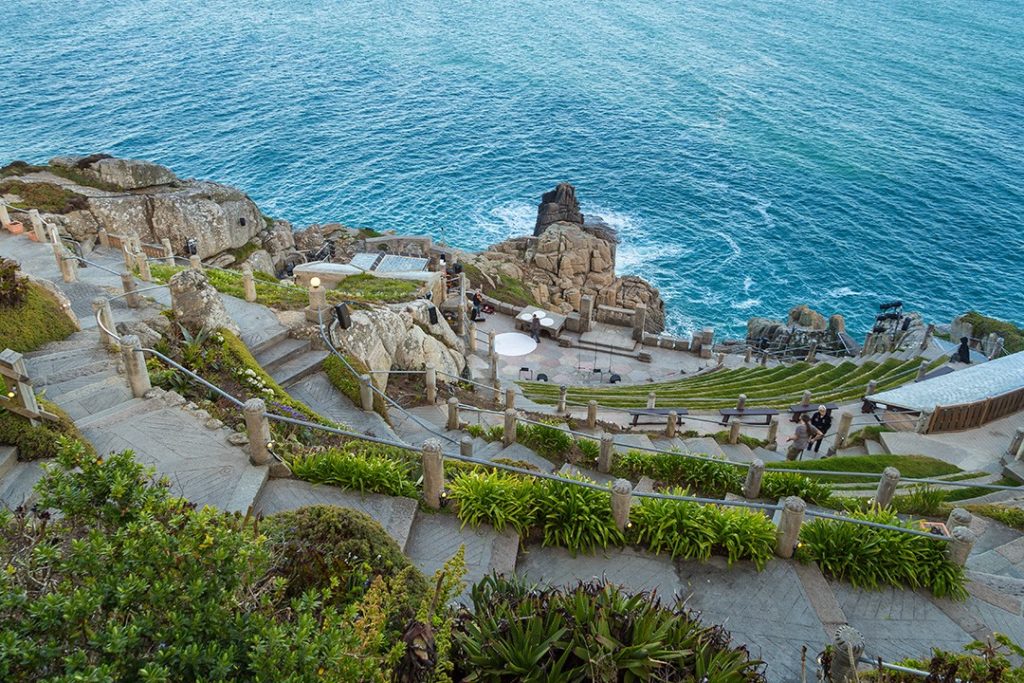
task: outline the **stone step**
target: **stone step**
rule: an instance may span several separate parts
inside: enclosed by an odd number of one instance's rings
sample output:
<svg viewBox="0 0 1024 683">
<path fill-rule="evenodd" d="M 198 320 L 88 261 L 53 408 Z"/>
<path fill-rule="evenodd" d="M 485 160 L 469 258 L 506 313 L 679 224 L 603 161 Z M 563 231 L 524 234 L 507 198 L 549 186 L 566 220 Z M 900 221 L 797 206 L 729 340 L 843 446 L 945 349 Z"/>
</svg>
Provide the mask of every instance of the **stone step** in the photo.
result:
<svg viewBox="0 0 1024 683">
<path fill-rule="evenodd" d="M 630 450 L 638 448 L 643 449 L 651 449 L 655 447 L 648 435 L 639 433 L 623 433 L 614 435 L 614 440 L 615 444 L 614 449 L 617 452 L 626 452 Z"/>
<path fill-rule="evenodd" d="M 132 393 L 125 379 L 119 375 L 115 374 L 103 378 L 99 381 L 72 390 L 58 396 L 59 406 L 73 420 L 77 420 L 126 402 L 132 399 Z"/>
<path fill-rule="evenodd" d="M 862 456 L 868 454 L 868 451 L 863 445 L 857 445 L 838 450 L 836 454 L 838 456 Z"/>
<path fill-rule="evenodd" d="M 264 350 L 255 356 L 255 360 L 267 372 L 271 374 L 278 368 L 304 352 L 310 350 L 310 340 L 288 338 Z"/>
<path fill-rule="evenodd" d="M 482 444 L 478 447 L 474 444 L 474 457 L 481 459 L 492 460 L 500 454 L 505 449 L 501 441 L 487 442 L 481 439 L 475 439 Z"/>
<path fill-rule="evenodd" d="M 0 481 L 0 504 L 10 509 L 14 509 L 20 506 L 31 507 L 39 495 L 33 490 L 36 483 L 42 478 L 44 473 L 38 461 L 30 462 L 17 462 Z"/>
<path fill-rule="evenodd" d="M 723 451 L 728 460 L 734 462 L 743 462 L 747 463 L 751 462 L 755 457 L 752 450 L 745 444 L 740 443 L 736 444 L 719 444 L 719 448 Z"/>
<path fill-rule="evenodd" d="M 865 439 L 864 443 L 864 447 L 868 455 L 884 455 L 889 453 L 885 448 L 882 443 L 869 439 Z"/>
<path fill-rule="evenodd" d="M 46 399 L 59 404 L 63 396 L 80 389 L 115 379 L 127 384 L 127 377 L 117 372 L 116 366 L 112 364 L 92 373 L 85 374 L 69 379 L 44 386 Z"/>
<path fill-rule="evenodd" d="M 17 448 L 10 446 L 4 446 L 0 445 L 0 482 L 3 478 L 17 463 L 17 457 L 18 453 Z"/>
<path fill-rule="evenodd" d="M 540 471 L 546 473 L 551 473 L 554 469 L 553 464 L 524 445 L 519 443 L 513 443 L 488 459 L 492 461 L 499 458 L 516 461 L 523 461 L 529 463 L 534 466 Z"/>
<path fill-rule="evenodd" d="M 716 457 L 725 458 L 725 454 L 718 443 L 711 437 L 706 436 L 687 439 L 683 442 L 689 451 L 695 454 L 701 454 Z"/>
<path fill-rule="evenodd" d="M 251 335 L 248 336 L 243 334 L 243 340 L 249 348 L 251 354 L 255 356 L 264 352 L 279 343 L 289 338 L 289 328 L 284 328 L 265 337 L 261 337 L 258 341 L 254 341 L 255 338 Z"/>
<path fill-rule="evenodd" d="M 276 382 L 284 388 L 304 378 L 317 372 L 321 369 L 323 362 L 329 354 L 327 351 L 308 351 L 289 359 L 270 374 Z"/>
<path fill-rule="evenodd" d="M 754 458 L 761 459 L 764 463 L 785 461 L 785 452 L 781 450 L 774 451 L 761 447 L 753 449 L 752 454 Z"/>
<path fill-rule="evenodd" d="M 95 332 L 78 332 L 61 341 L 49 342 L 38 349 L 34 351 L 23 354 L 24 358 L 27 360 L 46 356 L 54 353 L 79 350 L 86 350 L 94 347 L 99 348 L 99 338 Z"/>
<path fill-rule="evenodd" d="M 143 414 L 163 409 L 167 406 L 163 401 L 152 399 L 138 399 L 134 398 L 124 402 L 74 421 L 76 426 L 81 430 L 102 427 L 136 417 Z"/>
<path fill-rule="evenodd" d="M 245 514 L 252 507 L 254 508 L 262 490 L 269 478 L 269 465 L 249 466 L 242 470 L 228 503 L 222 508 L 226 512 L 238 512 Z"/>
<path fill-rule="evenodd" d="M 990 463 L 992 459 L 991 455 L 978 451 L 974 451 L 947 443 L 941 440 L 912 432 L 895 431 L 897 432 L 881 432 L 880 437 L 881 443 L 888 453 L 904 455 L 923 455 L 936 458 L 958 466 L 962 469 L 968 470 L 981 468 Z"/>
<path fill-rule="evenodd" d="M 110 358 L 95 360 L 87 358 L 80 358 L 77 364 L 71 363 L 60 368 L 56 368 L 49 372 L 40 372 L 29 369 L 29 376 L 34 387 L 39 388 L 46 387 L 110 370 L 116 367 L 116 362 Z"/>
</svg>

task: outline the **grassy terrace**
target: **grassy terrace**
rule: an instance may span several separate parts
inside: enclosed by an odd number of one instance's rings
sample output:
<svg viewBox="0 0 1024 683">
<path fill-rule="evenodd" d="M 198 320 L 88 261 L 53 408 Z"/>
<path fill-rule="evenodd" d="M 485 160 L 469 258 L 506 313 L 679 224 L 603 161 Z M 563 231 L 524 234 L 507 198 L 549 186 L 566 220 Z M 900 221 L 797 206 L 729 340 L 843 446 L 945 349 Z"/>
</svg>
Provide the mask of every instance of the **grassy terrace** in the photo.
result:
<svg viewBox="0 0 1024 683">
<path fill-rule="evenodd" d="M 749 405 L 782 408 L 793 404 L 801 398 L 803 391 L 811 390 L 815 402 L 846 402 L 861 398 L 866 384 L 874 379 L 879 391 L 893 388 L 913 380 L 920 363 L 917 359 L 902 361 L 889 359 L 881 363 L 869 362 L 859 366 L 849 361 L 836 366 L 801 363 L 773 368 L 745 368 L 715 371 L 702 376 L 657 383 L 611 386 L 602 388 L 586 387 L 569 387 L 568 401 L 579 403 L 595 400 L 603 406 L 625 408 L 646 406 L 648 392 L 656 392 L 659 405 L 708 410 L 734 406 L 738 394 L 746 394 Z M 536 402 L 551 404 L 557 402 L 559 387 L 550 383 L 521 382 L 525 395 Z M 931 365 L 935 367 L 942 363 L 941 359 Z"/>
</svg>

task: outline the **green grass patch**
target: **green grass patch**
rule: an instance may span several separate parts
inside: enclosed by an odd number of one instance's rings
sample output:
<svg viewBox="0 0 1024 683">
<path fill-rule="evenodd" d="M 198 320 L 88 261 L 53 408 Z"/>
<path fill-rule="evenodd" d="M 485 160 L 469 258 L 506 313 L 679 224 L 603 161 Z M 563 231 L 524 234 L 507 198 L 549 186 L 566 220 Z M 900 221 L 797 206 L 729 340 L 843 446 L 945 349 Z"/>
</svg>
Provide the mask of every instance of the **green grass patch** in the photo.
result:
<svg viewBox="0 0 1024 683">
<path fill-rule="evenodd" d="M 355 369 L 356 375 L 336 355 L 331 354 L 324 360 L 323 368 L 331 384 L 349 399 L 357 408 L 361 406 L 360 384 L 357 375 L 369 374 L 369 369 L 357 358 L 347 354 L 344 359 Z M 389 420 L 387 404 L 383 397 L 374 391 L 374 410 L 386 420 Z"/>
<path fill-rule="evenodd" d="M 938 459 L 920 455 L 866 455 L 864 456 L 842 456 L 809 461 L 794 461 L 765 463 L 768 470 L 785 470 L 790 471 L 815 470 L 845 472 L 860 472 L 880 475 L 886 467 L 896 467 L 904 478 L 930 478 L 964 472 L 960 468 Z M 867 477 L 849 477 L 838 475 L 807 475 L 820 481 L 835 483 L 864 483 L 866 487 L 874 486 L 875 481 Z"/>
<path fill-rule="evenodd" d="M 477 266 L 470 264 L 464 264 L 464 271 L 472 287 L 479 288 L 487 295 L 494 299 L 518 306 L 539 305 L 528 286 L 520 280 L 506 275 L 495 276 L 496 284 L 492 287 Z"/>
<path fill-rule="evenodd" d="M 976 311 L 970 311 L 963 316 L 964 320 L 972 325 L 974 337 L 981 339 L 994 332 L 1000 337 L 1004 337 L 1004 347 L 1008 352 L 1013 353 L 1024 350 L 1024 330 L 1012 323 L 983 315 Z"/>
<path fill-rule="evenodd" d="M 375 238 L 384 236 L 384 234 L 376 230 L 369 228 L 363 228 L 358 230 L 359 236 L 364 239 Z"/>
<path fill-rule="evenodd" d="M 18 176 L 47 170 L 46 166 L 33 165 L 21 160 L 16 160 L 0 168 L 0 178 L 4 178 L 14 176 Z"/>
<path fill-rule="evenodd" d="M 963 507 L 973 514 L 987 517 L 1015 529 L 1024 531 L 1024 509 L 993 504 L 968 504 Z"/>
<path fill-rule="evenodd" d="M 26 183 L 19 180 L 7 180 L 0 183 L 0 194 L 17 194 L 22 200 L 11 205 L 15 208 L 24 209 L 34 208 L 44 213 L 63 214 L 87 208 L 88 202 L 86 197 L 51 183 Z"/>
<path fill-rule="evenodd" d="M 57 302 L 47 290 L 40 285 L 30 282 L 27 288 L 25 300 L 19 305 L 13 308 L 0 308 L 0 317 L 3 321 L 0 325 L 0 350 L 7 348 L 23 353 L 32 351 L 49 342 L 62 340 L 77 330 L 75 326 L 62 310 Z"/>
<path fill-rule="evenodd" d="M 58 406 L 43 399 L 38 399 L 41 408 L 57 416 L 59 421 L 40 420 L 36 426 L 31 425 L 28 419 L 5 410 L 0 409 L 0 444 L 18 447 L 18 460 L 29 461 L 57 456 L 61 446 L 60 437 L 66 437 L 80 441 L 87 453 L 95 457 L 96 453 L 91 445 L 85 441 L 71 419 Z"/>
<path fill-rule="evenodd" d="M 250 241 L 240 247 L 228 251 L 228 253 L 232 255 L 235 260 L 235 263 L 240 264 L 244 263 L 252 254 L 261 248 L 261 246 Z"/>
<path fill-rule="evenodd" d="M 333 289 L 333 294 L 338 296 L 367 302 L 396 303 L 413 300 L 421 288 L 421 282 L 390 278 L 383 278 L 363 273 L 346 277 Z"/>
</svg>

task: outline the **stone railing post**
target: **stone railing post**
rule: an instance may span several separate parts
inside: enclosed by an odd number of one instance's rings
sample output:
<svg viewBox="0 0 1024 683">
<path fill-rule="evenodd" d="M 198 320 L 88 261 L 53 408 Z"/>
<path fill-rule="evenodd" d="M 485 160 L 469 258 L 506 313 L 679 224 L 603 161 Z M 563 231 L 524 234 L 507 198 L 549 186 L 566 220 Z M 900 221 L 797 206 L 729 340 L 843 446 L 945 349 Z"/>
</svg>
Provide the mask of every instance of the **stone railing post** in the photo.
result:
<svg viewBox="0 0 1024 683">
<path fill-rule="evenodd" d="M 920 364 L 917 372 L 916 379 L 918 381 L 922 380 L 927 373 L 929 362 L 923 359 Z"/>
<path fill-rule="evenodd" d="M 873 395 L 876 391 L 877 387 L 877 382 L 874 380 L 870 380 L 866 386 L 865 393 L 865 397 Z"/>
<path fill-rule="evenodd" d="M 580 301 L 580 333 L 587 332 L 591 330 L 593 324 L 594 308 L 594 298 L 590 294 L 581 296 Z"/>
<path fill-rule="evenodd" d="M 744 360 L 745 364 L 751 364 L 753 356 L 753 352 L 752 348 L 748 347 L 746 351 Z"/>
<path fill-rule="evenodd" d="M 62 280 L 66 283 L 73 283 L 78 281 L 78 259 L 68 252 L 61 243 L 55 241 L 54 246 L 55 253 L 59 254 L 58 259 L 58 263 L 62 277 Z"/>
<path fill-rule="evenodd" d="M 242 264 L 242 281 L 244 293 L 244 299 L 248 302 L 256 302 L 257 296 L 255 281 L 252 268 L 249 263 Z"/>
<path fill-rule="evenodd" d="M 374 399 L 372 387 L 372 379 L 370 375 L 364 374 L 359 377 L 361 407 L 364 412 L 373 412 L 374 408 Z"/>
<path fill-rule="evenodd" d="M 810 390 L 804 390 L 802 395 L 801 402 L 801 406 L 809 406 L 811 401 L 812 393 Z"/>
<path fill-rule="evenodd" d="M 452 397 L 447 400 L 447 422 L 446 427 L 448 431 L 455 431 L 459 429 L 459 402 L 456 397 Z"/>
<path fill-rule="evenodd" d="M 427 366 L 424 373 L 425 383 L 425 391 L 427 403 L 431 405 L 435 405 L 437 398 L 437 376 L 436 369 L 431 366 Z"/>
<path fill-rule="evenodd" d="M 994 342 L 992 350 L 989 356 L 989 360 L 993 360 L 997 358 L 1002 354 L 1005 343 L 1005 339 L 1002 337 L 997 337 Z"/>
<path fill-rule="evenodd" d="M 129 238 L 125 237 L 121 237 L 121 254 L 124 262 L 124 266 L 127 271 L 131 272 L 135 266 L 134 254 L 131 250 L 130 245 L 131 243 Z"/>
<path fill-rule="evenodd" d="M 754 459 L 749 466 L 744 484 L 742 490 L 743 496 L 748 499 L 755 499 L 759 496 L 761 484 L 765 467 L 762 459 Z"/>
<path fill-rule="evenodd" d="M 670 411 L 667 416 L 665 433 L 667 438 L 674 438 L 676 433 L 678 417 L 678 413 L 675 411 Z"/>
<path fill-rule="evenodd" d="M 174 255 L 172 246 L 169 238 L 163 237 L 165 238 L 161 238 L 161 244 L 164 250 L 164 254 L 163 258 L 165 266 L 174 266 Z"/>
<path fill-rule="evenodd" d="M 962 567 L 964 566 L 976 540 L 976 534 L 969 528 L 965 526 L 959 526 L 950 530 L 950 535 L 953 540 L 948 541 L 945 552 L 947 560 L 953 564 Z"/>
<path fill-rule="evenodd" d="M 35 234 L 44 236 L 43 242 L 47 241 L 44 226 L 39 213 L 37 209 L 29 209 L 28 213 L 33 230 Z"/>
<path fill-rule="evenodd" d="M 645 326 L 647 307 L 645 304 L 637 304 L 634 309 L 632 318 L 633 338 L 635 340 L 642 341 Z"/>
<path fill-rule="evenodd" d="M 808 350 L 805 362 L 810 363 L 814 362 L 816 354 L 817 346 L 817 341 L 812 341 Z"/>
<path fill-rule="evenodd" d="M 847 625 L 843 625 L 838 628 L 833 637 L 833 651 L 829 674 L 829 683 L 851 683 L 857 679 L 857 662 L 863 654 L 865 646 L 863 636 L 855 629 Z"/>
<path fill-rule="evenodd" d="M 600 437 L 599 446 L 598 471 L 604 473 L 608 473 L 613 466 L 614 456 L 614 440 L 613 435 L 603 431 Z"/>
<path fill-rule="evenodd" d="M 516 425 L 517 427 L 516 411 L 511 408 L 504 410 L 504 415 L 503 444 L 505 448 L 516 442 L 517 434 Z"/>
<path fill-rule="evenodd" d="M 489 330 L 487 333 L 487 347 L 488 355 L 496 355 L 495 349 L 495 342 L 496 332 L 493 330 Z"/>
<path fill-rule="evenodd" d="M 137 335 L 124 335 L 120 341 L 122 357 L 132 392 L 134 398 L 141 398 L 152 388 L 145 361 L 145 356 L 141 349 L 141 343 Z"/>
<path fill-rule="evenodd" d="M 152 282 L 153 278 L 152 277 L 150 265 L 148 258 L 145 253 L 140 251 L 134 255 L 139 272 L 140 279 L 146 282 Z"/>
<path fill-rule="evenodd" d="M 888 507 L 891 503 L 896 491 L 901 476 L 899 470 L 894 467 L 888 467 L 884 469 L 877 488 L 875 498 L 875 503 L 882 508 Z"/>
<path fill-rule="evenodd" d="M 796 496 L 791 496 L 784 499 L 779 524 L 777 529 L 775 553 L 780 557 L 788 559 L 792 557 L 799 539 L 800 530 L 806 510 L 806 502 Z"/>
<path fill-rule="evenodd" d="M 767 443 L 765 448 L 769 450 L 776 450 L 778 445 L 777 439 L 779 424 L 779 418 L 775 415 L 770 421 L 768 431 L 766 438 Z"/>
<path fill-rule="evenodd" d="M 598 404 L 596 400 L 589 400 L 587 408 L 587 413 L 586 424 L 589 429 L 596 429 L 597 423 Z"/>
<path fill-rule="evenodd" d="M 105 228 L 99 227 L 97 234 L 97 238 L 100 246 L 106 249 L 110 249 L 109 235 Z"/>
<path fill-rule="evenodd" d="M 927 349 L 934 334 L 935 329 L 935 325 L 933 323 L 929 323 L 926 329 L 925 334 L 919 347 L 919 350 L 923 351 Z"/>
<path fill-rule="evenodd" d="M 762 367 L 767 367 L 768 358 L 768 354 L 767 351 L 766 351 L 761 354 L 760 361 L 760 363 Z"/>
<path fill-rule="evenodd" d="M 189 269 L 196 270 L 202 272 L 204 271 L 204 268 L 201 259 L 198 255 L 190 255 L 189 260 Z"/>
<path fill-rule="evenodd" d="M 741 394 L 738 396 L 736 409 L 741 411 L 745 409 L 745 405 L 747 400 L 747 396 L 745 394 Z"/>
<path fill-rule="evenodd" d="M 0 227 L 7 228 L 11 222 L 7 208 L 6 202 L 0 198 Z"/>
<path fill-rule="evenodd" d="M 472 457 L 473 455 L 474 446 L 472 437 L 466 435 L 461 438 L 460 443 L 460 455 L 467 457 Z"/>
<path fill-rule="evenodd" d="M 1024 451 L 1024 426 L 1016 429 L 1007 450 L 1007 456 L 1012 459 L 1020 459 L 1022 454 Z"/>
<path fill-rule="evenodd" d="M 647 397 L 647 409 L 654 409 L 656 406 L 656 392 L 650 391 Z"/>
<path fill-rule="evenodd" d="M 423 443 L 422 450 L 423 494 L 424 503 L 431 509 L 440 509 L 444 490 L 443 458 L 441 448 L 441 443 L 435 439 L 428 439 Z"/>
<path fill-rule="evenodd" d="M 567 390 L 568 390 L 566 385 L 561 385 L 559 389 L 559 396 L 557 405 L 556 412 L 561 413 L 567 413 Z"/>
<path fill-rule="evenodd" d="M 39 221 L 33 221 L 33 233 L 37 242 L 41 244 L 49 240 L 49 238 L 46 227 L 42 221 L 38 220 Z"/>
<path fill-rule="evenodd" d="M 741 428 L 741 422 L 737 419 L 730 420 L 729 438 L 729 442 L 731 445 L 735 445 L 739 443 L 740 432 Z"/>
<path fill-rule="evenodd" d="M 947 519 L 946 524 L 947 530 L 951 532 L 955 527 L 969 527 L 972 521 L 972 516 L 970 512 L 963 508 L 955 507 L 950 513 Z"/>
<path fill-rule="evenodd" d="M 853 413 L 843 413 L 840 417 L 833 448 L 837 450 L 844 448 L 848 438 L 854 417 Z"/>
<path fill-rule="evenodd" d="M 493 385 L 498 379 L 498 356 L 492 346 L 488 356 L 489 366 L 489 377 Z"/>
<path fill-rule="evenodd" d="M 107 333 L 104 329 L 116 334 L 116 329 L 112 317 L 112 313 L 109 301 L 106 297 L 101 296 L 93 299 L 92 306 L 94 313 L 98 314 L 99 323 L 102 327 L 99 330 L 100 336 L 99 343 L 111 352 L 119 350 L 119 346 L 117 338 Z"/>
<path fill-rule="evenodd" d="M 625 531 L 629 524 L 629 516 L 631 504 L 632 492 L 632 483 L 625 479 L 619 478 L 612 485 L 611 503 L 614 522 L 619 531 Z"/>
<path fill-rule="evenodd" d="M 137 287 L 131 272 L 121 273 L 122 284 L 125 295 L 125 302 L 129 308 L 137 308 L 141 306 L 142 301 L 141 297 L 137 292 Z"/>
<path fill-rule="evenodd" d="M 270 451 L 271 435 L 269 421 L 266 416 L 266 404 L 261 398 L 251 398 L 243 404 L 243 414 L 249 443 L 250 463 L 258 466 L 267 464 L 273 459 Z"/>
<path fill-rule="evenodd" d="M 305 311 L 305 316 L 308 321 L 313 322 L 318 322 L 322 311 L 327 308 L 326 288 L 320 285 L 318 277 L 312 279 L 316 284 L 311 284 L 308 288 L 308 305 Z"/>
<path fill-rule="evenodd" d="M 515 400 L 515 390 L 512 388 L 505 388 L 504 404 L 506 409 L 514 408 Z"/>
<path fill-rule="evenodd" d="M 467 322 L 467 306 L 465 300 L 461 299 L 458 305 L 458 310 L 455 334 L 462 336 L 466 334 L 468 329 Z"/>
<path fill-rule="evenodd" d="M 468 327 L 467 346 L 469 353 L 475 353 L 478 347 L 477 332 L 477 325 L 475 321 L 470 321 Z"/>
</svg>

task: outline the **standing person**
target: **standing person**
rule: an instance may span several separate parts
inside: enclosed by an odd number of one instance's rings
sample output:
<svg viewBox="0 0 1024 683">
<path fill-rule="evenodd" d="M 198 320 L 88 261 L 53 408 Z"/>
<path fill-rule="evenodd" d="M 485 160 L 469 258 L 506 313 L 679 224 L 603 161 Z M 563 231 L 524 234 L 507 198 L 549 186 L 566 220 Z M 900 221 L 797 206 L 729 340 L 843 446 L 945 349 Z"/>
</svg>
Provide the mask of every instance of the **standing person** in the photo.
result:
<svg viewBox="0 0 1024 683">
<path fill-rule="evenodd" d="M 483 303 L 481 291 L 480 289 L 476 289 L 473 293 L 471 298 L 472 304 L 472 321 L 477 322 L 480 315 L 482 304 Z"/>
<path fill-rule="evenodd" d="M 806 448 L 808 451 L 812 450 L 816 453 L 818 453 L 824 437 L 828 432 L 831 426 L 832 420 L 831 416 L 825 405 L 819 405 L 817 410 L 811 417 L 810 422 L 813 427 L 818 430 L 819 436 L 808 443 Z"/>
<path fill-rule="evenodd" d="M 536 342 L 540 343 L 540 336 L 541 324 L 538 315 L 534 313 L 531 320 L 530 324 L 531 336 Z"/>
<path fill-rule="evenodd" d="M 787 442 L 794 442 L 787 448 L 786 459 L 789 461 L 796 460 L 807 446 L 810 440 L 818 433 L 817 429 L 810 424 L 810 418 L 804 413 L 800 418 L 800 423 L 798 424 L 794 435 L 787 438 Z"/>
<path fill-rule="evenodd" d="M 960 345 L 953 355 L 952 360 L 967 364 L 971 364 L 970 354 L 969 338 L 965 336 L 960 338 Z"/>
</svg>

